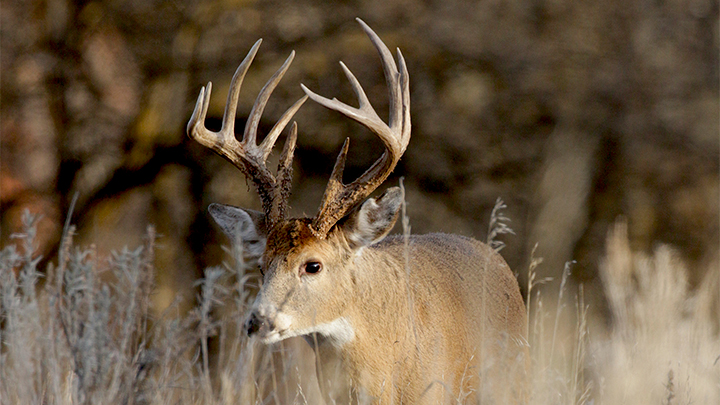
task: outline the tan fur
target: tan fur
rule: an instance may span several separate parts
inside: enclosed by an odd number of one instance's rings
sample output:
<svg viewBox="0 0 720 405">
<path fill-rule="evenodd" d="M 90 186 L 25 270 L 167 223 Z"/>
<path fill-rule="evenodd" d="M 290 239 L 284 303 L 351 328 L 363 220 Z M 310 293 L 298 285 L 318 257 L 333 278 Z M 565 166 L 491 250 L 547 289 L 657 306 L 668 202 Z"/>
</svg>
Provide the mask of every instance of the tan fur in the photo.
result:
<svg viewBox="0 0 720 405">
<path fill-rule="evenodd" d="M 325 240 L 315 239 L 296 227 L 303 222 L 291 220 L 293 232 L 289 233 L 282 246 L 296 245 L 288 250 L 268 250 L 266 256 L 272 274 L 265 276 L 268 283 L 256 303 L 274 302 L 280 312 L 291 315 L 298 329 L 302 329 L 345 317 L 354 328 L 355 338 L 339 348 L 320 334 L 307 339 L 316 348 L 320 385 L 328 403 L 377 401 L 381 403 L 447 403 L 467 395 L 462 403 L 473 403 L 479 394 L 502 403 L 514 403 L 522 399 L 524 388 L 523 376 L 527 359 L 525 310 L 516 279 L 502 258 L 488 246 L 474 240 L 454 235 L 435 234 L 409 236 L 406 253 L 404 237 L 394 236 L 363 249 L 359 255 L 349 248 L 342 228 L 338 228 Z M 323 272 L 304 280 L 296 275 L 298 266 L 309 258 L 325 263 Z M 295 237 L 303 239 L 302 243 L 293 243 Z"/>
</svg>

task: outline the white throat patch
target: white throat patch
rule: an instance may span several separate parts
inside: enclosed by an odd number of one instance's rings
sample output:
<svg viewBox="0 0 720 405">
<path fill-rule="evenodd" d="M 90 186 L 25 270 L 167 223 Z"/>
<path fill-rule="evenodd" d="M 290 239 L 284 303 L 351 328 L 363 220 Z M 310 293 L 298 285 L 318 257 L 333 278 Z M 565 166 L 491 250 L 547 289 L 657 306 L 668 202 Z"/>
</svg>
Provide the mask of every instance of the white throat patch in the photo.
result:
<svg viewBox="0 0 720 405">
<path fill-rule="evenodd" d="M 316 333 L 324 337 L 331 344 L 336 347 L 341 347 L 355 339 L 355 332 L 353 327 L 347 318 L 341 317 L 330 322 L 317 325 L 307 328 L 296 330 L 286 330 L 272 333 L 264 339 L 264 343 L 274 343 L 290 337 L 310 335 Z"/>
</svg>

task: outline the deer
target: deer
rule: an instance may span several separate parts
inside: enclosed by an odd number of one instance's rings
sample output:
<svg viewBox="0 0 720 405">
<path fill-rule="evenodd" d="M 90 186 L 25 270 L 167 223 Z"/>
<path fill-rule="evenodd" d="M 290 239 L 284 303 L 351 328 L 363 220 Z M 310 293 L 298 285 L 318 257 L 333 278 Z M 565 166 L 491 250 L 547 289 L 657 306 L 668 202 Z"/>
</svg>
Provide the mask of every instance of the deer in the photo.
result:
<svg viewBox="0 0 720 405">
<path fill-rule="evenodd" d="M 262 40 L 255 43 L 232 78 L 220 132 L 213 132 L 205 128 L 212 83 L 202 88 L 187 127 L 188 136 L 227 159 L 252 181 L 262 202 L 262 212 L 215 203 L 207 207 L 211 216 L 234 243 L 241 244 L 247 262 L 260 268 L 263 281 L 244 324 L 247 334 L 268 345 L 301 335 L 314 349 L 319 388 L 327 404 L 346 403 L 416 404 L 421 403 L 476 403 L 492 399 L 493 403 L 523 403 L 528 356 L 526 311 L 517 280 L 502 256 L 488 245 L 468 237 L 450 234 L 390 235 L 404 202 L 404 190 L 392 186 L 376 197 L 370 197 L 390 175 L 408 146 L 411 134 L 409 74 L 402 53 L 397 49 L 397 62 L 381 38 L 362 20 L 356 19 L 379 54 L 389 94 L 389 118 L 386 124 L 374 110 L 357 78 L 343 62 L 339 62 L 358 100 L 358 108 L 320 96 L 301 84 L 305 95 L 286 110 L 259 145 L 257 139 L 258 123 L 271 94 L 293 61 L 294 51 L 261 90 L 247 120 L 241 142 L 236 139 L 234 125 L 241 84 Z M 307 99 L 356 121 L 376 135 L 385 147 L 381 156 L 359 177 L 348 184 L 343 182 L 343 172 L 349 148 L 349 137 L 342 145 L 315 217 L 287 218 L 293 155 L 297 141 L 297 122 L 293 122 L 283 148 L 275 175 L 267 168 L 267 160 L 279 136 Z"/>
</svg>

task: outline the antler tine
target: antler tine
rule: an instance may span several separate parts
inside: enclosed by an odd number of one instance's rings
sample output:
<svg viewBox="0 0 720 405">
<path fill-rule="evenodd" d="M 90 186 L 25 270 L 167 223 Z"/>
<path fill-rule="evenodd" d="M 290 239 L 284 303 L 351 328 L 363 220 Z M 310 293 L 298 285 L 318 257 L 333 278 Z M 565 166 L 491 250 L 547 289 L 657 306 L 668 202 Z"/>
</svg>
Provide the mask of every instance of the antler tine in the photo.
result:
<svg viewBox="0 0 720 405">
<path fill-rule="evenodd" d="M 342 68 L 349 81 L 360 105 L 356 109 L 335 99 L 330 100 L 313 92 L 303 85 L 300 86 L 311 99 L 329 109 L 337 111 L 367 127 L 380 138 L 386 149 L 382 156 L 360 177 L 347 186 L 342 183 L 342 173 L 347 152 L 348 142 L 343 145 L 343 149 L 338 158 L 321 203 L 319 212 L 313 222 L 314 232 L 320 237 L 326 236 L 332 226 L 359 202 L 368 196 L 389 176 L 407 147 L 410 136 L 410 116 L 409 77 L 403 55 L 397 50 L 399 69 L 388 48 L 371 28 L 360 19 L 356 19 L 368 36 L 380 55 L 388 88 L 390 102 L 389 125 L 382 121 L 373 108 L 359 82 L 346 65 L 340 62 Z"/>
<path fill-rule="evenodd" d="M 286 202 L 289 196 L 292 178 L 292 162 L 297 139 L 297 123 L 294 121 L 284 146 L 279 160 L 276 181 L 276 185 L 272 199 L 272 204 L 269 216 L 273 218 L 285 218 Z"/>
<path fill-rule="evenodd" d="M 237 141 L 234 131 L 234 124 L 241 86 L 244 78 L 257 52 L 262 40 L 258 40 L 253 46 L 234 74 L 228 95 L 221 130 L 217 133 L 207 129 L 204 124 L 208 109 L 212 87 L 211 83 L 201 89 L 195 108 L 187 127 L 188 135 L 204 146 L 209 148 L 227 159 L 253 181 L 260 197 L 267 218 L 270 224 L 283 218 L 290 186 L 292 171 L 291 163 L 297 135 L 297 126 L 294 125 L 283 152 L 278 169 L 277 180 L 266 166 L 266 161 L 278 137 L 292 117 L 308 98 L 304 96 L 287 109 L 260 145 L 256 144 L 258 126 L 263 111 L 273 91 L 289 67 L 294 57 L 294 50 L 276 73 L 270 78 L 257 97 L 246 124 L 242 142 Z"/>
<path fill-rule="evenodd" d="M 216 133 L 208 130 L 204 125 L 210 101 L 212 86 L 210 81 L 207 86 L 202 88 L 197 103 L 187 127 L 187 134 L 203 145 L 214 150 L 235 164 L 237 157 L 226 156 L 227 152 L 225 150 L 237 148 L 237 141 L 234 134 L 234 124 L 239 96 L 239 92 L 246 73 L 256 54 L 262 41 L 262 38 L 255 43 L 233 75 L 223 117 L 222 127 L 220 131 Z M 228 149 L 224 145 L 232 145 Z"/>
<path fill-rule="evenodd" d="M 403 138 L 401 142 L 404 145 L 403 149 L 403 153 L 409 142 L 411 131 L 410 101 L 409 76 L 405 60 L 399 48 L 397 48 L 397 53 L 400 69 L 399 76 L 400 82 L 399 84 L 402 90 L 401 96 L 402 102 L 402 113 L 399 117 L 395 116 L 396 121 L 391 120 L 391 128 L 399 131 Z"/>
<path fill-rule="evenodd" d="M 263 152 L 263 160 L 266 160 L 279 136 L 286 126 L 288 122 L 292 119 L 294 115 L 308 98 L 308 96 L 304 96 L 294 103 L 281 117 L 276 123 L 260 144 L 260 148 Z"/>
<path fill-rule="evenodd" d="M 239 94 L 244 78 L 252 63 L 262 42 L 260 38 L 253 46 L 237 69 L 232 78 L 224 113 L 221 132 L 226 132 L 226 136 L 235 139 L 234 128 L 234 124 L 237 111 L 237 107 L 239 99 Z"/>
<path fill-rule="evenodd" d="M 391 131 L 397 131 L 397 116 L 398 112 L 396 108 L 391 107 L 401 105 L 401 89 L 398 88 L 398 69 L 390 51 L 384 43 L 379 37 L 365 22 L 358 18 L 356 19 L 370 39 L 380 55 L 382 60 L 384 74 L 388 87 L 390 102 L 389 122 Z"/>
<path fill-rule="evenodd" d="M 292 51 L 281 67 L 271 77 L 259 93 L 250 113 L 247 120 L 243 136 L 243 144 L 252 145 L 256 145 L 257 131 L 260 120 L 265 107 L 272 93 L 288 69 L 294 58 L 296 52 Z M 272 149 L 277 138 L 291 118 L 307 97 L 303 97 L 284 114 L 283 118 L 274 127 L 262 143 L 259 149 L 262 153 L 261 157 L 266 158 Z M 291 113 L 288 118 L 287 113 Z"/>
</svg>

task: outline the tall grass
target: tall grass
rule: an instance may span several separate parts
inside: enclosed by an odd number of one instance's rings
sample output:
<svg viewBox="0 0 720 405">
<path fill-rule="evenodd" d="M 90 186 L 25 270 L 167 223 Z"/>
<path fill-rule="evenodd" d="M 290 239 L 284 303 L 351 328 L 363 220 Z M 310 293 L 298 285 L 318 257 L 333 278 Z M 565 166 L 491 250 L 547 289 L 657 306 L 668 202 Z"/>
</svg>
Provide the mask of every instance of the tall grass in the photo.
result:
<svg viewBox="0 0 720 405">
<path fill-rule="evenodd" d="M 720 341 L 718 334 L 720 319 L 719 297 L 720 289 L 720 268 L 710 269 L 696 291 L 689 292 L 685 266 L 668 246 L 659 246 L 651 256 L 630 251 L 626 223 L 618 222 L 607 238 L 607 254 L 600 271 L 613 318 L 608 338 L 593 340 L 595 367 L 601 397 L 609 403 L 700 404 L 720 404 Z"/>
<path fill-rule="evenodd" d="M 153 259 L 155 234 L 149 227 L 145 245 L 132 250 L 125 248 L 101 260 L 93 247 L 79 248 L 73 245 L 74 228 L 68 227 L 63 239 L 57 265 L 47 268 L 45 280 L 38 270 L 34 244 L 37 218 L 27 213 L 23 217 L 24 231 L 13 236 L 20 243 L 7 246 L 0 251 L 0 341 L 0 404 L 165 404 L 188 403 L 246 403 L 263 402 L 262 393 L 268 393 L 278 403 L 286 398 L 277 392 L 290 371 L 273 369 L 272 352 L 258 350 L 240 331 L 248 299 L 247 276 L 242 265 L 206 269 L 204 280 L 197 282 L 200 289 L 197 308 L 186 316 L 172 315 L 173 307 L 154 320 L 150 306 L 154 275 Z M 209 345 L 214 337 L 219 337 L 221 350 L 214 362 L 211 358 Z M 215 316 L 215 308 L 224 303 L 222 317 Z M 226 285 L 234 285 L 232 292 Z"/>
<path fill-rule="evenodd" d="M 93 247 L 81 248 L 74 246 L 72 226 L 66 229 L 57 263 L 40 273 L 34 245 L 36 218 L 26 213 L 23 232 L 14 236 L 18 243 L 1 249 L 0 259 L 0 404 L 266 404 L 321 404 L 315 376 L 314 356 L 305 341 L 293 339 L 267 348 L 244 336 L 242 323 L 258 280 L 239 261 L 231 260 L 223 266 L 208 269 L 199 284 L 196 310 L 179 315 L 174 307 L 155 317 L 150 304 L 155 270 L 153 266 L 155 235 L 151 227 L 143 246 L 114 252 L 107 258 L 100 258 Z M 536 279 L 534 270 L 542 261 L 532 255 L 528 278 L 529 337 L 532 363 L 530 404 L 720 404 L 719 271 L 712 268 L 698 290 L 689 292 L 683 265 L 668 247 L 660 247 L 650 256 L 630 251 L 625 224 L 619 223 L 608 236 L 606 256 L 600 270 L 612 317 L 609 330 L 593 329 L 582 287 L 573 287 L 568 280 L 572 267 L 569 263 L 561 280 Z M 559 296 L 552 297 L 539 294 L 541 283 L 562 282 Z M 236 249 L 228 257 L 243 257 Z"/>
</svg>

